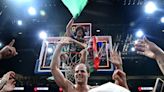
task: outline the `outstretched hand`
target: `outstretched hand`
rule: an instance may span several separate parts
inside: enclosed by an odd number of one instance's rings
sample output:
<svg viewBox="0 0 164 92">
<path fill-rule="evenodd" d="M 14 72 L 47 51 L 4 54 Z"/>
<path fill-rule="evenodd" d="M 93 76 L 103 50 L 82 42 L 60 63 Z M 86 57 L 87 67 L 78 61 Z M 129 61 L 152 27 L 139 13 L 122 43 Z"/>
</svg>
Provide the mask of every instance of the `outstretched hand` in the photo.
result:
<svg viewBox="0 0 164 92">
<path fill-rule="evenodd" d="M 13 47 L 13 46 L 15 42 L 14 38 L 11 42 L 0 50 L 0 59 L 3 59 L 12 57 L 18 54 L 16 51 L 15 47 Z"/>
<path fill-rule="evenodd" d="M 122 61 L 120 52 L 118 53 L 117 51 L 113 51 L 110 53 L 112 65 L 113 63 L 117 68 L 117 69 L 121 67 L 122 67 Z"/>
<path fill-rule="evenodd" d="M 116 46 L 116 43 L 113 47 L 112 51 L 110 53 L 111 60 L 109 61 L 113 62 L 111 63 L 115 65 L 117 69 L 121 69 L 122 71 L 122 62 L 121 53 L 119 52 L 118 54 L 117 50 L 118 46 Z"/>
<path fill-rule="evenodd" d="M 157 45 L 150 41 L 145 37 L 143 38 L 145 39 L 139 39 L 135 45 L 135 47 L 137 51 L 138 54 L 144 55 L 150 58 L 155 59 L 156 59 L 156 56 L 160 54 L 162 51 Z"/>
</svg>

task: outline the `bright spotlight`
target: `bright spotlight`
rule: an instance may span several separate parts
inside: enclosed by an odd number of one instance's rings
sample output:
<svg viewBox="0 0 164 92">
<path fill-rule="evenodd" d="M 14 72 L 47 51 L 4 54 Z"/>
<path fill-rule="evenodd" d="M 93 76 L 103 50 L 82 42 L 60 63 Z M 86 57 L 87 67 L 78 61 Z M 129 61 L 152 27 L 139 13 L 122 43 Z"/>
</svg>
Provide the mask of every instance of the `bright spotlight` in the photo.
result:
<svg viewBox="0 0 164 92">
<path fill-rule="evenodd" d="M 156 5 L 154 4 L 156 3 L 149 1 L 151 2 L 148 2 L 145 6 L 145 12 L 149 14 L 150 14 L 154 13 L 157 9 Z"/>
<path fill-rule="evenodd" d="M 98 29 L 95 31 L 99 33 L 101 31 Z"/>
<path fill-rule="evenodd" d="M 0 49 L 2 47 L 2 43 L 0 41 Z"/>
<path fill-rule="evenodd" d="M 161 23 L 164 23 L 164 17 L 161 18 Z"/>
<path fill-rule="evenodd" d="M 28 10 L 28 13 L 31 15 L 36 15 L 36 9 L 34 7 L 30 7 Z"/>
<path fill-rule="evenodd" d="M 135 50 L 134 46 L 133 48 L 132 46 L 131 51 L 134 52 Z"/>
<path fill-rule="evenodd" d="M 41 16 L 45 16 L 46 14 L 44 10 L 41 10 L 40 13 Z"/>
<path fill-rule="evenodd" d="M 138 42 L 138 40 L 136 40 L 135 39 L 134 44 L 137 44 Z"/>
<path fill-rule="evenodd" d="M 142 30 L 140 28 L 140 30 L 136 32 L 136 37 L 140 38 L 143 37 L 144 34 Z"/>
<path fill-rule="evenodd" d="M 52 48 L 48 48 L 47 52 L 48 50 L 48 53 L 52 53 L 53 51 L 53 49 Z"/>
<path fill-rule="evenodd" d="M 17 23 L 20 27 L 22 24 L 22 20 L 18 20 Z"/>
<path fill-rule="evenodd" d="M 39 33 L 39 37 L 42 39 L 46 39 L 47 37 L 47 33 L 43 31 Z"/>
</svg>

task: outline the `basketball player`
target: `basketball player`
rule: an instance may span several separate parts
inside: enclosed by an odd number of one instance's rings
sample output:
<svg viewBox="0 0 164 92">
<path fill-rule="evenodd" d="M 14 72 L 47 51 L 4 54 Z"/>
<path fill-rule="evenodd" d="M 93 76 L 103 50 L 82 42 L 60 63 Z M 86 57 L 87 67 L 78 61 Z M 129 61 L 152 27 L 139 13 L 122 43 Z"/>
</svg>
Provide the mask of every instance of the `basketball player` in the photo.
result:
<svg viewBox="0 0 164 92">
<path fill-rule="evenodd" d="M 61 62 L 60 58 L 61 52 L 62 47 L 67 43 L 73 40 L 71 39 L 73 38 L 68 38 L 70 37 L 63 39 L 62 39 L 60 43 L 62 44 L 58 44 L 54 52 L 53 57 L 51 63 L 51 72 L 54 78 L 57 85 L 62 88 L 64 92 L 87 92 L 94 87 L 91 87 L 93 86 L 88 85 L 88 79 L 90 75 L 89 70 L 89 68 L 83 63 L 81 63 L 75 66 L 74 72 L 75 84 L 74 84 L 70 81 L 64 77 L 64 76 L 59 68 L 59 63 Z M 119 72 L 122 70 L 119 70 L 115 72 L 113 76 L 113 79 L 117 80 L 118 84 L 121 84 L 121 86 L 125 87 L 125 85 L 127 86 L 126 80 L 126 76 L 123 72 Z"/>
</svg>

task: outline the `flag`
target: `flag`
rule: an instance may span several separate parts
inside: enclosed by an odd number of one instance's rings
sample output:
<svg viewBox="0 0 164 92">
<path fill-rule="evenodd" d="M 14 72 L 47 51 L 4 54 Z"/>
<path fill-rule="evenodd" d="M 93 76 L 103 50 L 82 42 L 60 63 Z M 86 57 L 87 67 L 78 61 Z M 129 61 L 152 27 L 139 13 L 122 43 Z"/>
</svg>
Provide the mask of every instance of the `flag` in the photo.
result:
<svg viewBox="0 0 164 92">
<path fill-rule="evenodd" d="M 97 70 L 99 68 L 100 60 L 99 55 L 98 57 L 97 44 L 96 38 L 97 37 L 93 36 L 93 52 L 94 64 L 94 68 Z"/>
<path fill-rule="evenodd" d="M 88 1 L 89 0 L 62 0 L 62 1 L 64 4 L 68 9 L 72 15 L 75 20 L 80 14 L 86 5 Z"/>
</svg>

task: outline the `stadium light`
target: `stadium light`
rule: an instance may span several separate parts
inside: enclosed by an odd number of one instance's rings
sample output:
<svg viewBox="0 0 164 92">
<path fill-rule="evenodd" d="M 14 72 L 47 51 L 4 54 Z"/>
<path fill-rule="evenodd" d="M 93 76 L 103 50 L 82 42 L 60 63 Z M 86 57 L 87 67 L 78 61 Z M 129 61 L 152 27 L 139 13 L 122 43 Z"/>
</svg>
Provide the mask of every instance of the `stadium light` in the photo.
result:
<svg viewBox="0 0 164 92">
<path fill-rule="evenodd" d="M 22 24 L 22 20 L 18 20 L 17 23 L 20 27 Z"/>
<path fill-rule="evenodd" d="M 0 41 L 0 49 L 2 47 L 2 43 Z"/>
<path fill-rule="evenodd" d="M 28 9 L 28 13 L 33 16 L 36 15 L 36 9 L 33 7 L 29 7 Z"/>
<path fill-rule="evenodd" d="M 164 23 L 164 17 L 160 17 L 162 18 L 160 19 L 161 23 Z"/>
<path fill-rule="evenodd" d="M 43 31 L 39 33 L 39 37 L 42 39 L 46 39 L 47 37 L 47 33 Z"/>
<path fill-rule="evenodd" d="M 136 37 L 140 38 L 144 36 L 144 34 L 142 30 L 140 28 L 136 33 Z"/>
<path fill-rule="evenodd" d="M 40 10 L 40 14 L 41 16 L 45 16 L 46 14 L 46 12 L 44 10 Z"/>
<path fill-rule="evenodd" d="M 155 12 L 157 9 L 157 8 L 154 2 L 150 1 L 146 3 L 145 7 L 145 11 L 147 14 L 151 14 Z"/>
<path fill-rule="evenodd" d="M 134 52 L 135 50 L 134 46 L 133 48 L 132 46 L 131 51 Z"/>
<path fill-rule="evenodd" d="M 53 51 L 53 49 L 49 47 L 47 51 L 49 52 L 47 53 L 52 53 Z"/>
</svg>

